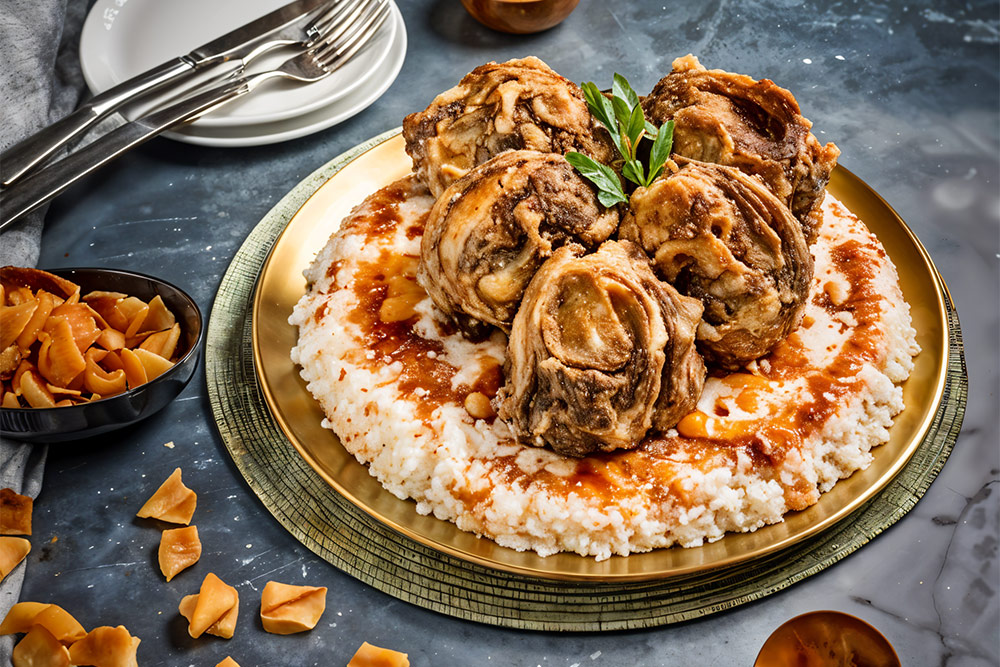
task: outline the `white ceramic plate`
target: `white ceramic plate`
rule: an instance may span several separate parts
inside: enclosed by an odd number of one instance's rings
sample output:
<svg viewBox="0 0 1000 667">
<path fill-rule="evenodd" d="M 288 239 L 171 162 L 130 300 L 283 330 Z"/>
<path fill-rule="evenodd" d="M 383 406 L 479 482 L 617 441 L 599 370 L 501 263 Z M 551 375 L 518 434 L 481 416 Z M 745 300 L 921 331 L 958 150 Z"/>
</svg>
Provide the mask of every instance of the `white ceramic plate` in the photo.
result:
<svg viewBox="0 0 1000 667">
<path fill-rule="evenodd" d="M 281 142 L 308 135 L 340 123 L 365 109 L 381 96 L 395 80 L 405 59 L 407 36 L 402 17 L 394 6 L 392 19 L 396 24 L 394 37 L 387 56 L 380 67 L 368 73 L 355 92 L 328 105 L 305 114 L 274 122 L 235 127 L 203 127 L 197 122 L 162 136 L 186 143 L 206 146 L 227 147 L 255 146 Z"/>
<path fill-rule="evenodd" d="M 152 67 L 186 53 L 203 44 L 285 4 L 289 0 L 241 0 L 237 2 L 221 2 L 214 0 L 97 0 L 87 17 L 81 34 L 80 55 L 82 71 L 89 88 L 96 94 Z M 325 107 L 356 92 L 366 77 L 382 65 L 391 50 L 400 21 L 386 21 L 373 41 L 346 64 L 323 81 L 303 86 L 290 81 L 272 81 L 253 93 L 195 121 L 194 126 L 205 128 L 239 127 L 287 120 Z M 260 71 L 283 61 L 290 54 L 278 51 L 266 55 L 253 63 L 248 71 Z"/>
</svg>

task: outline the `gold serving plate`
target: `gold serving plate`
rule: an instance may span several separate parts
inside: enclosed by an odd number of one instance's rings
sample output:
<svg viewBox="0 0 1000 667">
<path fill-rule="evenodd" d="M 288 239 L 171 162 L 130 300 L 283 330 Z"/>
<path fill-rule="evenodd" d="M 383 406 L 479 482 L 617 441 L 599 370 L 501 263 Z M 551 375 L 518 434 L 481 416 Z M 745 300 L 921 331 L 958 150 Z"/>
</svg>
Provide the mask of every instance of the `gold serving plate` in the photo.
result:
<svg viewBox="0 0 1000 667">
<path fill-rule="evenodd" d="M 252 311 L 252 347 L 257 376 L 269 410 L 285 435 L 305 461 L 338 493 L 382 523 L 428 547 L 472 563 L 511 574 L 558 580 L 605 582 L 650 581 L 711 570 L 749 561 L 781 550 L 829 528 L 865 504 L 904 467 L 927 434 L 942 399 L 947 375 L 949 333 L 945 286 L 924 248 L 891 207 L 863 182 L 841 166 L 834 171 L 828 189 L 875 233 L 899 270 L 902 291 L 909 305 L 921 350 L 910 378 L 903 387 L 906 409 L 894 419 L 889 442 L 876 449 L 873 465 L 840 482 L 809 509 L 787 514 L 783 523 L 767 526 L 751 533 L 729 534 L 717 542 L 696 548 L 670 548 L 599 561 L 566 552 L 543 558 L 532 552 L 518 552 L 458 529 L 453 523 L 418 514 L 414 502 L 400 500 L 388 492 L 341 446 L 335 434 L 321 426 L 324 415 L 307 390 L 288 354 L 296 342 L 297 330 L 287 322 L 295 304 L 305 291 L 304 271 L 349 211 L 374 191 L 411 173 L 401 135 L 396 134 L 360 154 L 323 183 L 295 214 L 277 240 L 259 275 Z"/>
</svg>

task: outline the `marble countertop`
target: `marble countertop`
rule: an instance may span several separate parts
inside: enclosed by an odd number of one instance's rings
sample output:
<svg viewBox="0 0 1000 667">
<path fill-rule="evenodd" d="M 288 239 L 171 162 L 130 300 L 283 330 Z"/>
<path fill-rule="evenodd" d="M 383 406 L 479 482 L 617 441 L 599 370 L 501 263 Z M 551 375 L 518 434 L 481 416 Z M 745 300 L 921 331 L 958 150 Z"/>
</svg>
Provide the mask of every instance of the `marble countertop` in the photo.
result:
<svg viewBox="0 0 1000 667">
<path fill-rule="evenodd" d="M 888 636 L 906 665 L 986 666 L 1000 664 L 1000 579 L 997 558 L 1000 517 L 997 330 L 1000 241 L 998 25 L 996 2 L 743 2 L 667 3 L 662 0 L 622 3 L 585 0 L 563 25 L 540 35 L 514 37 L 483 29 L 451 0 L 401 0 L 409 35 L 407 58 L 399 78 L 384 96 L 359 116 L 316 135 L 276 145 L 237 149 L 199 148 L 159 138 L 71 189 L 54 203 L 47 218 L 39 267 L 102 266 L 150 272 L 186 288 L 208 314 L 223 273 L 243 240 L 269 209 L 300 180 L 340 152 L 389 129 L 481 62 L 535 54 L 571 80 L 610 81 L 615 70 L 626 74 L 638 90 L 649 90 L 676 57 L 691 51 L 706 65 L 772 79 L 793 91 L 821 141 L 834 140 L 843 151 L 839 162 L 868 182 L 900 213 L 928 249 L 953 294 L 962 323 L 970 384 L 965 426 L 945 467 L 919 504 L 893 527 L 844 561 L 765 599 L 696 621 L 642 631 L 583 634 L 524 632 L 461 621 L 410 605 L 348 577 L 301 546 L 270 516 L 238 473 L 215 429 L 201 372 L 174 403 L 145 423 L 95 440 L 50 446 L 21 600 L 56 601 L 89 626 L 124 624 L 141 639 L 141 665 L 213 665 L 230 654 L 242 665 L 344 665 L 362 641 L 407 651 L 414 666 L 468 665 L 590 666 L 681 664 L 751 665 L 767 634 L 792 616 L 816 609 L 839 609 L 867 620 Z M 205 548 L 200 566 L 236 586 L 245 600 L 236 638 L 191 640 L 175 602 L 198 584 L 183 575 L 167 584 L 155 567 L 159 532 L 133 517 L 153 489 L 178 465 L 199 496 L 197 522 Z M 327 611 L 315 631 L 283 638 L 262 631 L 253 601 L 268 579 L 329 586 Z"/>
</svg>

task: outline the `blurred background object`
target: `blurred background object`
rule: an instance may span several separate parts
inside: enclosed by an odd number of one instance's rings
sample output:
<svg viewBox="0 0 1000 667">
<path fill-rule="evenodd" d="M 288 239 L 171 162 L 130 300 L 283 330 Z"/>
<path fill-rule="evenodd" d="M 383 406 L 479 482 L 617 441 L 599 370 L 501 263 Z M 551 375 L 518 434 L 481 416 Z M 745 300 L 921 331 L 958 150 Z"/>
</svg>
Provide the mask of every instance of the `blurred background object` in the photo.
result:
<svg viewBox="0 0 1000 667">
<path fill-rule="evenodd" d="M 798 665 L 813 667 L 868 666 L 875 667 L 899 667 L 901 663 L 890 643 L 877 629 L 857 617 L 837 611 L 815 611 L 796 616 L 779 627 L 768 637 L 755 662 L 755 667 L 774 667 Z"/>
<path fill-rule="evenodd" d="M 580 0 L 462 0 L 463 4 L 471 15 L 486 26 L 498 31 L 517 34 L 526 34 L 544 31 L 558 24 L 568 17 L 576 7 Z"/>
</svg>

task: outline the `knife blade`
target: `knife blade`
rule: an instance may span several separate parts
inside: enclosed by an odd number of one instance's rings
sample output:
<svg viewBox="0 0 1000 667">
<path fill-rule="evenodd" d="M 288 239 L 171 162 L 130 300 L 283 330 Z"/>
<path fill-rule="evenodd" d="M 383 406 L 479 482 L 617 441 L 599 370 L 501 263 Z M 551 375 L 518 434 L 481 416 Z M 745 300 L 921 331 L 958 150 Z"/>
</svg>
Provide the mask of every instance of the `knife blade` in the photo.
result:
<svg viewBox="0 0 1000 667">
<path fill-rule="evenodd" d="M 249 57 L 266 42 L 273 40 L 301 41 L 309 38 L 308 27 L 319 8 L 332 4 L 337 0 L 295 0 L 280 8 L 194 49 L 189 53 L 167 61 L 94 96 L 69 115 L 0 153 L 0 182 L 4 187 L 8 186 L 73 139 L 107 116 L 128 104 L 143 100 L 172 83 L 181 83 L 190 79 L 192 75 L 220 63 Z"/>
<path fill-rule="evenodd" d="M 217 61 L 223 61 L 245 57 L 261 42 L 288 28 L 294 31 L 299 30 L 312 19 L 313 12 L 321 7 L 331 4 L 330 0 L 296 0 L 268 14 L 246 24 L 193 50 L 179 59 L 186 59 L 196 67 L 201 67 Z M 290 39 L 294 39 L 294 35 L 286 35 Z"/>
</svg>

